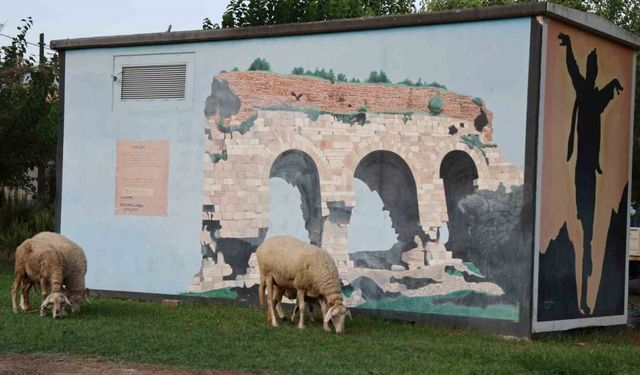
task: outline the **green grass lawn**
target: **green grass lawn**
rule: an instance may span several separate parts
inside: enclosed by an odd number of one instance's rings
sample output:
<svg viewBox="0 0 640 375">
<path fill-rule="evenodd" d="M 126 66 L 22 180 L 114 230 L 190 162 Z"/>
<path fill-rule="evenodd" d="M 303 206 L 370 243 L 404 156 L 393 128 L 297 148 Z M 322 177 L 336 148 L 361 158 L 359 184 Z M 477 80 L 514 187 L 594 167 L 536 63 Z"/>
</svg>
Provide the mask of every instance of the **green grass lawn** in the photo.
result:
<svg viewBox="0 0 640 375">
<path fill-rule="evenodd" d="M 532 342 L 507 340 L 497 337 L 464 331 L 362 317 L 347 322 L 346 335 L 340 336 L 323 332 L 320 321 L 309 323 L 306 330 L 300 331 L 286 321 L 277 330 L 267 326 L 265 311 L 236 306 L 210 305 L 182 305 L 169 309 L 156 302 L 138 302 L 92 297 L 91 304 L 84 304 L 82 314 L 55 321 L 49 315 L 42 319 L 36 314 L 12 314 L 10 299 L 11 269 L 0 264 L 0 289 L 4 297 L 0 301 L 0 353 L 66 353 L 74 355 L 98 355 L 111 360 L 151 363 L 190 368 L 202 368 L 284 373 L 315 373 L 327 375 L 343 373 L 390 374 L 404 373 L 421 374 L 509 374 L 513 373 L 618 374 L 640 373 L 640 332 L 634 331 L 618 336 L 597 333 L 556 336 Z M 36 306 L 37 298 L 32 297 L 32 305 Z"/>
</svg>

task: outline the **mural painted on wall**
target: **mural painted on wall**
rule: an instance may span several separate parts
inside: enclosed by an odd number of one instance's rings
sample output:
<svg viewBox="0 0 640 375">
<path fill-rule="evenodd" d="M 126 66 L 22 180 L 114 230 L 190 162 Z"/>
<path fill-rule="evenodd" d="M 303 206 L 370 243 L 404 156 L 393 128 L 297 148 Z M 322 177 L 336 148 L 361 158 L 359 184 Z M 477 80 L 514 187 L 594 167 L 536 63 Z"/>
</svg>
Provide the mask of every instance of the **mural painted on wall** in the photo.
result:
<svg viewBox="0 0 640 375">
<path fill-rule="evenodd" d="M 348 77 L 327 67 L 313 70 L 297 66 L 289 75 L 270 70 L 269 61 L 256 59 L 248 71 L 233 70 L 215 73 L 205 105 L 205 173 L 201 241 L 202 266 L 188 287 L 188 293 L 256 302 L 259 279 L 255 249 L 268 236 L 289 234 L 326 249 L 337 263 L 348 307 L 497 319 L 519 322 L 528 285 L 526 254 L 530 252 L 533 240 L 520 223 L 523 212 L 523 167 L 508 160 L 495 140 L 494 113 L 482 98 L 454 93 L 438 82 L 404 81 L 393 84 L 383 70 L 361 74 L 369 79 Z M 524 129 L 525 123 L 511 125 Z M 524 138 L 521 145 L 521 151 L 524 159 Z"/>
<path fill-rule="evenodd" d="M 624 314 L 626 235 L 629 170 L 629 133 L 631 106 L 632 76 L 632 51 L 552 20 L 548 25 L 548 31 L 542 167 L 538 297 L 538 321 L 548 321 Z"/>
</svg>

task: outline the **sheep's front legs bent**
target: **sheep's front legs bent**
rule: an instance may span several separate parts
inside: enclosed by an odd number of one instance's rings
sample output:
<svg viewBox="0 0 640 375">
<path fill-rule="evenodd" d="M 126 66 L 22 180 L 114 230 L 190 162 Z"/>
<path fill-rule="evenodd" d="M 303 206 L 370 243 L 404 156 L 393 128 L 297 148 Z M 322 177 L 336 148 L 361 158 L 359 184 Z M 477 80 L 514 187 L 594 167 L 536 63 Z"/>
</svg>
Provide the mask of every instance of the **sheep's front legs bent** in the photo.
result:
<svg viewBox="0 0 640 375">
<path fill-rule="evenodd" d="M 266 287 L 268 294 L 267 304 L 268 306 L 268 320 L 270 317 L 272 327 L 278 327 L 278 324 L 274 309 L 274 285 L 272 276 L 266 279 Z"/>
<path fill-rule="evenodd" d="M 298 289 L 297 292 L 297 299 L 299 311 L 299 321 L 298 328 L 300 329 L 304 329 L 304 322 L 305 300 L 305 291 L 303 290 Z"/>
</svg>

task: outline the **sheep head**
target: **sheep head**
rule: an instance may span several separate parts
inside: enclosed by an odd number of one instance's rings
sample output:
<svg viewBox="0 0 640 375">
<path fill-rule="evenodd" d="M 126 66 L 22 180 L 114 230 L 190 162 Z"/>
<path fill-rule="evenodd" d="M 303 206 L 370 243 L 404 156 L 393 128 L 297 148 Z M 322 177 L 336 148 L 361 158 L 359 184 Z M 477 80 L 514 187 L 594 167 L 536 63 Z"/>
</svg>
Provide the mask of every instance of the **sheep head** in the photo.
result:
<svg viewBox="0 0 640 375">
<path fill-rule="evenodd" d="M 72 291 L 65 288 L 71 302 L 72 309 L 72 313 L 79 313 L 81 304 L 84 302 L 89 293 L 89 289 L 76 290 Z"/>
<path fill-rule="evenodd" d="M 324 322 L 327 323 L 330 321 L 332 321 L 338 335 L 344 333 L 344 327 L 346 316 L 349 316 L 351 319 L 351 314 L 348 308 L 341 304 L 336 304 L 328 309 L 324 317 Z"/>
<path fill-rule="evenodd" d="M 52 292 L 42 303 L 40 309 L 40 315 L 43 317 L 47 308 L 52 308 L 52 314 L 54 319 L 62 318 L 63 314 L 63 308 L 64 304 L 72 305 L 71 303 L 65 294 L 61 292 Z"/>
</svg>

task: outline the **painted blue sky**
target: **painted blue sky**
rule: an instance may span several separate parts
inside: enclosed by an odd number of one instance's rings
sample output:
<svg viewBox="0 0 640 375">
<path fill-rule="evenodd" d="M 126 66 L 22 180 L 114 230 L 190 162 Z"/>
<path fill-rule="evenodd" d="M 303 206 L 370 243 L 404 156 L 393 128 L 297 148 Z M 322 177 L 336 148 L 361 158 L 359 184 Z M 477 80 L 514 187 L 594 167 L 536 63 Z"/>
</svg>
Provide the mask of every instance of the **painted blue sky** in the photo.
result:
<svg viewBox="0 0 640 375">
<path fill-rule="evenodd" d="M 344 33 L 218 42 L 213 42 L 211 49 L 217 61 L 207 61 L 207 68 L 220 67 L 220 70 L 230 70 L 235 67 L 245 71 L 255 58 L 265 58 L 271 65 L 271 70 L 278 73 L 289 74 L 294 67 L 301 66 L 306 69 L 322 68 L 364 80 L 373 71 L 383 70 L 392 82 L 398 82 L 408 78 L 414 81 L 420 78 L 425 82 L 436 81 L 446 86 L 450 91 L 483 99 L 488 107 L 494 114 L 494 141 L 509 161 L 520 166 L 524 165 L 524 155 L 530 18 L 464 23 Z M 209 81 L 201 84 L 211 85 Z"/>
<path fill-rule="evenodd" d="M 384 70 L 393 82 L 409 78 L 413 80 L 436 81 L 445 85 L 453 91 L 483 98 L 494 113 L 495 140 L 510 161 L 523 166 L 524 124 L 525 116 L 529 18 L 520 19 L 396 29 L 372 32 L 354 32 L 337 37 L 333 34 L 278 39 L 278 43 L 269 43 L 275 39 L 246 41 L 238 44 L 250 47 L 235 49 L 233 59 L 228 55 L 223 58 L 231 63 L 223 69 L 230 69 L 237 64 L 244 70 L 255 57 L 266 57 L 275 72 L 288 73 L 296 66 L 325 68 L 363 79 L 373 70 Z M 165 31 L 170 23 L 173 31 L 200 29 L 203 17 L 209 17 L 215 22 L 219 22 L 228 2 L 220 0 L 188 0 L 181 2 L 154 2 L 150 0 L 123 0 L 101 1 L 62 0 L 54 2 L 36 0 L 25 2 L 12 1 L 2 7 L 0 23 L 5 25 L 0 33 L 13 36 L 21 18 L 32 16 L 36 22 L 28 40 L 36 42 L 38 33 L 44 32 L 47 40 L 82 37 L 157 32 Z M 0 45 L 6 45 L 11 40 L 0 36 Z"/>
</svg>

